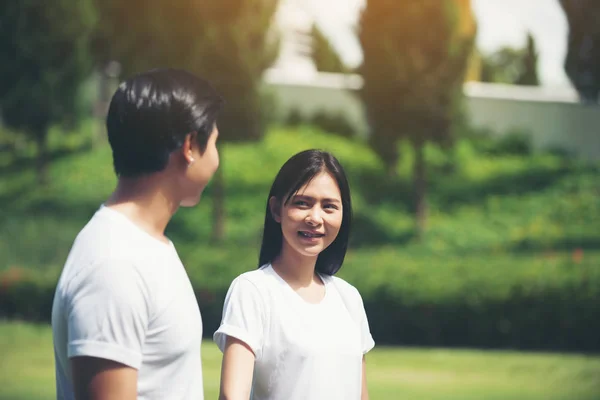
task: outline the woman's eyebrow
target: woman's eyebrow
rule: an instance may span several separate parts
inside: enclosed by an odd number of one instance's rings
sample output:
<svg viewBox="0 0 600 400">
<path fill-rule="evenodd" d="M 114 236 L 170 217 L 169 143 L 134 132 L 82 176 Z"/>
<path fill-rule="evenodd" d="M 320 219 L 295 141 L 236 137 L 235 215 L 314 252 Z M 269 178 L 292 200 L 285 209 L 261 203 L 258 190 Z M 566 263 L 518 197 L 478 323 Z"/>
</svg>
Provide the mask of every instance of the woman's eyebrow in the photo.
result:
<svg viewBox="0 0 600 400">
<path fill-rule="evenodd" d="M 300 194 L 293 196 L 293 199 L 301 199 L 313 201 L 317 200 L 314 197 L 306 195 L 298 195 Z M 339 199 L 335 198 L 322 198 L 321 201 L 333 203 L 341 203 L 341 201 Z"/>
</svg>

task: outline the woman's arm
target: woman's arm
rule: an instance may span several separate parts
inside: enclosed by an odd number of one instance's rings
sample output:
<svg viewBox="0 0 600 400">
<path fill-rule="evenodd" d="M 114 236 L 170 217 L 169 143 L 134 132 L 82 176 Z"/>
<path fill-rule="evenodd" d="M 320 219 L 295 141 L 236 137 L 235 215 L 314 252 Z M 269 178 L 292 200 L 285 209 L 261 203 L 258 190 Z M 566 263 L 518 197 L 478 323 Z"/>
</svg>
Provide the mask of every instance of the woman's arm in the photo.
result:
<svg viewBox="0 0 600 400">
<path fill-rule="evenodd" d="M 221 371 L 221 379 L 219 400 L 248 400 L 250 396 L 255 358 L 254 354 L 248 345 L 241 341 L 231 336 L 227 336 L 224 352 Z"/>
<path fill-rule="evenodd" d="M 364 355 L 363 354 L 362 365 L 362 387 L 361 400 L 369 400 L 369 396 L 368 391 L 366 377 L 366 359 Z"/>
</svg>

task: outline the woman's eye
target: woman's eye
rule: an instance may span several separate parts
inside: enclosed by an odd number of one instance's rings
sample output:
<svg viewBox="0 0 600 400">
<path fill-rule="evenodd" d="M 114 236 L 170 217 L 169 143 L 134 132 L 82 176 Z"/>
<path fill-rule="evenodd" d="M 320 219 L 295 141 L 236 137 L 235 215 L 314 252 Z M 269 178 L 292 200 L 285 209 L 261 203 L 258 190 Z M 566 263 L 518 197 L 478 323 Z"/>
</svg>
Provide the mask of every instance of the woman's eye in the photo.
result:
<svg viewBox="0 0 600 400">
<path fill-rule="evenodd" d="M 332 209 L 337 210 L 338 208 L 338 206 L 333 204 L 328 204 L 324 206 L 326 207 L 324 208 L 328 209 Z"/>
</svg>

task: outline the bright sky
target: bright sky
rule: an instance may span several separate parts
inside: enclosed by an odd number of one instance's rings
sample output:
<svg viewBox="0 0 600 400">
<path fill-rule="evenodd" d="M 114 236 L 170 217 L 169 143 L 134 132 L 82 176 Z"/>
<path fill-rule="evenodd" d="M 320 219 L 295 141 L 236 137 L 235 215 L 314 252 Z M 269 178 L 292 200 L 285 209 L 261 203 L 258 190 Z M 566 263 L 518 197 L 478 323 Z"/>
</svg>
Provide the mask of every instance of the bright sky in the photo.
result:
<svg viewBox="0 0 600 400">
<path fill-rule="evenodd" d="M 472 0 L 472 5 L 478 24 L 477 46 L 484 52 L 492 51 L 503 45 L 524 46 L 528 29 L 535 38 L 539 54 L 538 70 L 543 86 L 560 86 L 569 84 L 563 68 L 568 30 L 566 20 L 558 0 Z M 343 59 L 350 65 L 357 65 L 362 58 L 360 46 L 353 30 L 365 0 L 304 0 L 322 30 L 327 34 L 334 45 L 340 52 Z"/>
</svg>

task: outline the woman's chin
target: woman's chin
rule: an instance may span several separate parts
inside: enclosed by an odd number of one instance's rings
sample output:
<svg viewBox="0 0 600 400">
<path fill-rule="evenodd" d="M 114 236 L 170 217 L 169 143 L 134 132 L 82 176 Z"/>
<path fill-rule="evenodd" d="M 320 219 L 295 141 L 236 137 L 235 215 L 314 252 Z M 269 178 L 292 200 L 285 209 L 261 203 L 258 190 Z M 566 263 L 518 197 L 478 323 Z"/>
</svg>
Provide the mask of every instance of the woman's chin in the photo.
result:
<svg viewBox="0 0 600 400">
<path fill-rule="evenodd" d="M 317 257 L 324 251 L 326 247 L 323 246 L 323 243 L 313 243 L 315 244 L 307 243 L 300 243 L 296 246 L 296 252 L 303 256 L 312 258 Z"/>
</svg>

